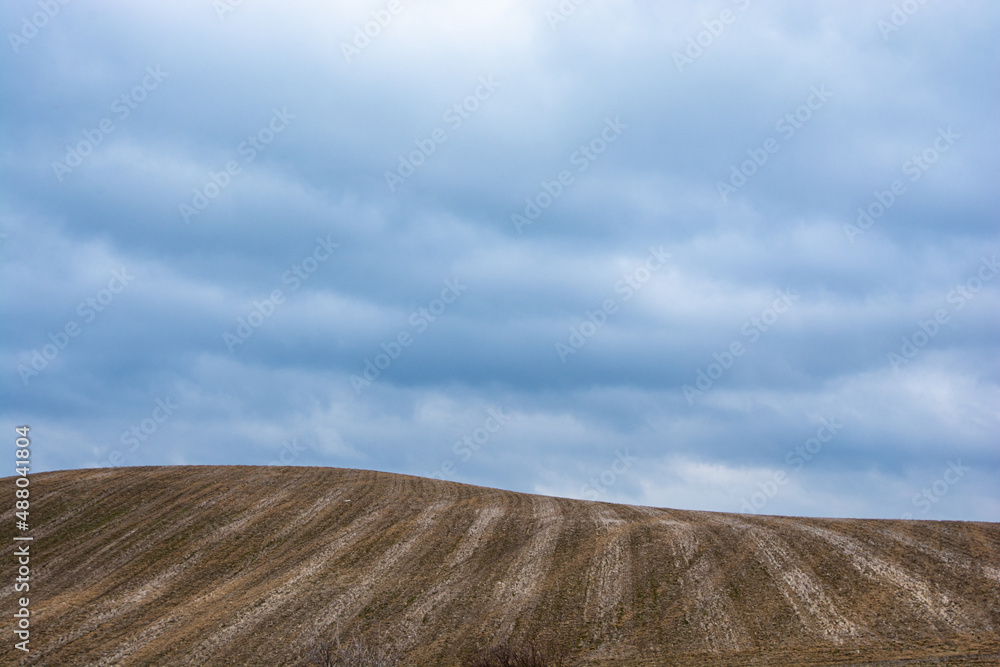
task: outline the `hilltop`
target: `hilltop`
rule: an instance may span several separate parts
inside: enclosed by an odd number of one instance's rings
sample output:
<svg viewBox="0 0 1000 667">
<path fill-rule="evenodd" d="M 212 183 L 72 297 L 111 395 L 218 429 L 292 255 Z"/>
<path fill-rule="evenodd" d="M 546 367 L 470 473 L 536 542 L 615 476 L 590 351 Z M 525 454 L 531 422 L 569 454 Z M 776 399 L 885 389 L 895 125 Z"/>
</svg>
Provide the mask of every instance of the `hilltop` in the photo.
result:
<svg viewBox="0 0 1000 667">
<path fill-rule="evenodd" d="M 567 665 L 726 665 L 997 664 L 1000 659 L 1000 523 L 792 518 L 673 510 L 544 497 L 395 474 L 335 468 L 184 466 L 77 470 L 31 475 L 33 651 L 25 658 L 9 637 L 0 646 L 2 664 L 65 665 L 303 665 L 311 642 L 331 639 L 337 632 L 363 637 L 379 633 L 415 665 L 457 665 L 479 648 L 500 640 L 531 641 L 568 657 Z M 12 544 L 14 518 L 12 501 L 2 520 L 4 543 Z M 0 590 L 2 609 L 12 610 L 16 594 L 7 581 Z"/>
</svg>

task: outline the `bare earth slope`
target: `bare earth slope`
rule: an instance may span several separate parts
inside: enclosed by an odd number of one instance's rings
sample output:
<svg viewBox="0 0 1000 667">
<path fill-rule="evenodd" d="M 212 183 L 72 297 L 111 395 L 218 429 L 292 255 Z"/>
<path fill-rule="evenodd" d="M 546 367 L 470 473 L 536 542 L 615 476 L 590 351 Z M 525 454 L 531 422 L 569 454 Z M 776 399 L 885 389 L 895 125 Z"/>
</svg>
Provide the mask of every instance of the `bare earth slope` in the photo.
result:
<svg viewBox="0 0 1000 667">
<path fill-rule="evenodd" d="M 532 640 L 565 652 L 573 665 L 665 665 L 1000 664 L 1000 523 L 804 519 L 668 510 L 542 497 L 393 474 L 332 468 L 199 466 L 81 470 L 38 474 L 31 477 L 33 651 L 27 656 L 12 647 L 13 573 L 0 589 L 6 638 L 0 646 L 0 664 L 66 665 L 302 665 L 308 643 L 344 632 L 387 629 L 413 665 L 456 665 L 478 647 L 501 639 Z M 12 545 L 14 518 L 12 508 L 2 514 L 2 540 Z M 5 507 L 13 508 L 13 481 L 3 480 Z M 14 572 L 8 555 L 3 572 Z"/>
</svg>

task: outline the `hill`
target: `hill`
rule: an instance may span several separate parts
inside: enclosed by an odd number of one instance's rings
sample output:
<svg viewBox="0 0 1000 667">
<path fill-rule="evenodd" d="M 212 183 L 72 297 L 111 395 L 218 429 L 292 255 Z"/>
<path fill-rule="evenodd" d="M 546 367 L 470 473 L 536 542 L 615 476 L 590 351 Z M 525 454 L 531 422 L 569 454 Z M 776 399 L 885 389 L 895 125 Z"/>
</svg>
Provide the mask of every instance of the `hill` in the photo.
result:
<svg viewBox="0 0 1000 667">
<path fill-rule="evenodd" d="M 533 642 L 569 657 L 568 665 L 667 665 L 1000 664 L 1000 523 L 790 518 L 671 510 L 544 497 L 395 474 L 330 468 L 185 466 L 60 471 L 31 476 L 32 556 L 30 655 L 14 649 L 10 633 L 0 648 L 0 664 L 69 665 L 303 665 L 310 643 L 336 635 L 380 636 L 416 665 L 456 665 L 481 647 L 503 639 Z M 13 479 L 2 481 L 11 499 L 2 521 L 4 543 L 13 544 Z M 8 620 L 15 603 L 11 574 L 0 590 L 0 607 Z M 3 571 L 13 573 L 9 555 Z"/>
</svg>

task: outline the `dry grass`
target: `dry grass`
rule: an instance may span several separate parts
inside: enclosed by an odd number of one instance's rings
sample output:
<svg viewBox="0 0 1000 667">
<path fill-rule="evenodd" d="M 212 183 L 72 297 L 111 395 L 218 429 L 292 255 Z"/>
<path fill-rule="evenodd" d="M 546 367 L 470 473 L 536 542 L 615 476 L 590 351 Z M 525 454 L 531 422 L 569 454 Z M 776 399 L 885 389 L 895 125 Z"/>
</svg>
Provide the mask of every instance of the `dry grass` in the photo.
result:
<svg viewBox="0 0 1000 667">
<path fill-rule="evenodd" d="M 306 661 L 306 665 L 322 667 L 401 667 L 401 661 L 392 649 L 382 645 L 369 642 L 359 637 L 355 636 L 343 642 L 338 636 L 333 642 L 318 642 L 311 647 Z"/>
</svg>

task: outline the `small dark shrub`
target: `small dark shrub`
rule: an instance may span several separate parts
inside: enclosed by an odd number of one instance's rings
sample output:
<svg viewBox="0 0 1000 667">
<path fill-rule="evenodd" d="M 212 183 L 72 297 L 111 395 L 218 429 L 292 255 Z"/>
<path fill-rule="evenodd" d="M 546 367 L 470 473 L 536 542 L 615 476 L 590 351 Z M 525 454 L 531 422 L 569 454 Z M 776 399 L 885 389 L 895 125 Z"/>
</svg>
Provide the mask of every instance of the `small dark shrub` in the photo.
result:
<svg viewBox="0 0 1000 667">
<path fill-rule="evenodd" d="M 514 646 L 507 642 L 502 642 L 483 650 L 464 663 L 463 667 L 562 667 L 562 660 L 548 655 L 531 643 L 518 646 Z"/>
<path fill-rule="evenodd" d="M 400 663 L 399 659 L 389 650 L 379 647 L 375 647 L 356 637 L 343 643 L 338 637 L 333 643 L 321 642 L 313 645 L 307 659 L 307 664 L 322 667 L 397 667 Z"/>
</svg>

